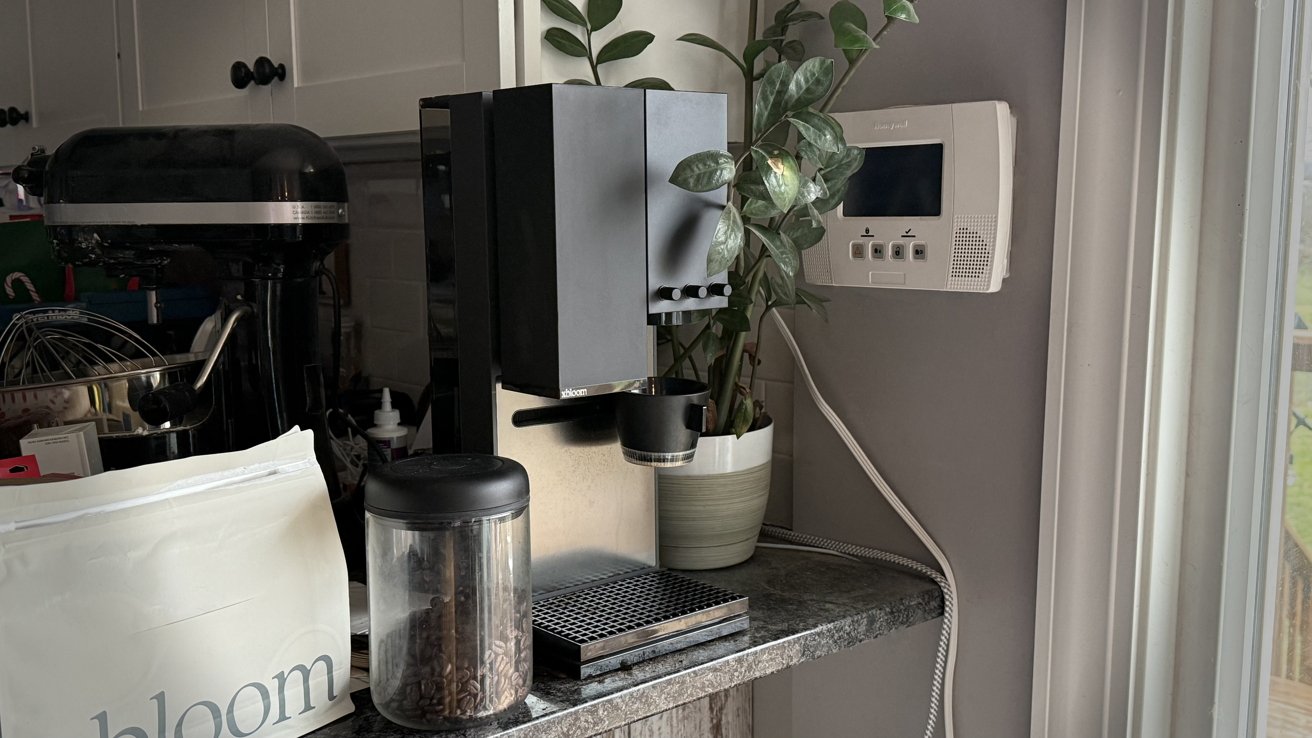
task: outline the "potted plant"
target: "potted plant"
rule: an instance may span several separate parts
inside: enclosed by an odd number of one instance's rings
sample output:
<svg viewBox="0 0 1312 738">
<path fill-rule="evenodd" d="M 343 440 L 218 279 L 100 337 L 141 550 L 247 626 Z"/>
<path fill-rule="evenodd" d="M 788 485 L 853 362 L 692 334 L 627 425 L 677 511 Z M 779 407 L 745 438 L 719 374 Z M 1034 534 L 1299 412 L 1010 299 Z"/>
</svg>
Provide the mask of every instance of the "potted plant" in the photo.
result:
<svg viewBox="0 0 1312 738">
<path fill-rule="evenodd" d="M 802 252 L 824 240 L 824 215 L 842 203 L 850 176 L 862 167 L 864 150 L 846 143 L 841 125 L 827 114 L 879 39 L 897 22 L 918 23 L 913 0 L 882 0 L 883 21 L 872 34 L 865 12 L 848 0 L 837 1 L 828 12 L 834 47 L 841 51 L 847 66 L 835 81 L 835 61 L 825 56 L 810 56 L 795 31 L 804 24 L 826 20 L 819 12 L 799 9 L 800 0 L 785 3 L 758 37 L 759 0 L 748 0 L 748 40 L 739 54 L 704 34 L 688 33 L 677 39 L 721 53 L 741 71 L 743 80 L 743 143 L 739 151 L 703 151 L 687 157 L 671 172 L 671 183 L 698 193 L 729 186 L 729 199 L 720 218 L 708 253 L 708 275 L 727 269 L 732 292 L 727 304 L 698 325 L 660 329 L 673 355 L 666 373 L 705 381 L 712 391 L 708 424 L 691 465 L 660 471 L 661 562 L 674 568 L 715 568 L 750 558 L 768 497 L 773 425 L 764 404 L 755 397 L 755 368 L 760 364 L 761 328 L 772 310 L 802 306 L 824 316 L 827 299 L 796 286 Z M 640 54 L 655 38 L 649 31 L 632 31 L 619 35 L 594 52 L 593 36 L 617 17 L 623 0 L 588 0 L 586 14 L 568 0 L 542 0 L 550 12 L 581 29 L 582 39 L 563 27 L 547 30 L 544 39 L 559 51 L 588 61 L 592 79 L 569 79 L 574 84 L 602 84 L 601 65 Z M 643 77 L 625 86 L 670 89 L 661 77 Z"/>
</svg>

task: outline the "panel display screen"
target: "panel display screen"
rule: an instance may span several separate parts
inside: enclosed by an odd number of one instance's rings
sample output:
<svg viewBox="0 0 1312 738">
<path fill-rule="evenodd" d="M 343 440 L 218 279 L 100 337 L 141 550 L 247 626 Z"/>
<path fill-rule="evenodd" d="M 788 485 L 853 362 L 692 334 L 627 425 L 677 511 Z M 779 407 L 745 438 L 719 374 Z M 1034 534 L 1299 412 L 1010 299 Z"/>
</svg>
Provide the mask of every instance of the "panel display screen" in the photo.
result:
<svg viewBox="0 0 1312 738">
<path fill-rule="evenodd" d="M 919 217 L 938 216 L 942 214 L 942 197 L 944 145 L 939 143 L 866 147 L 863 166 L 850 177 L 842 208 L 843 217 Z"/>
</svg>

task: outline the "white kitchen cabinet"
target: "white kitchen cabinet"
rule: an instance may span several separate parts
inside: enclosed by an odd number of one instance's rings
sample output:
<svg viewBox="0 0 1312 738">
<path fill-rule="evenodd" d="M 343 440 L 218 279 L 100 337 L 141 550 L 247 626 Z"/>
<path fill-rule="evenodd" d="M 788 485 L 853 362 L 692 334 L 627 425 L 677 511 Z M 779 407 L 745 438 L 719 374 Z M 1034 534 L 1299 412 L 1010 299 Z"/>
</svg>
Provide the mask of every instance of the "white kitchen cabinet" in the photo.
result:
<svg viewBox="0 0 1312 738">
<path fill-rule="evenodd" d="M 22 111 L 29 111 L 31 102 L 27 28 L 27 9 L 24 0 L 0 0 L 0 71 L 0 116 L 8 107 L 13 106 Z M 6 126 L 0 129 L 0 167 L 17 163 L 21 160 L 22 153 L 19 140 L 21 123 L 16 126 L 9 126 L 6 121 Z"/>
<path fill-rule="evenodd" d="M 39 2 L 0 0 L 0 103 L 0 110 L 13 107 L 29 119 L 0 129 L 0 164 L 20 164 L 32 146 L 40 144 L 52 150 L 75 132 L 88 128 L 121 123 L 117 77 L 114 3 L 79 0 L 43 0 Z"/>
<path fill-rule="evenodd" d="M 417 127 L 417 98 L 514 84 L 514 0 L 390 0 L 385 3 L 363 3 L 353 0 L 242 0 L 217 4 L 209 0 L 122 0 L 118 28 L 123 52 L 121 78 L 126 124 L 213 124 L 274 121 L 299 124 L 325 137 L 411 130 Z M 253 68 L 261 56 L 280 66 L 283 79 L 259 80 L 239 90 L 229 75 L 235 61 Z"/>
<path fill-rule="evenodd" d="M 254 84 L 239 90 L 230 81 L 230 67 L 235 61 L 253 65 L 259 56 L 268 55 L 268 27 L 264 0 L 234 0 L 226 3 L 209 0 L 120 0 L 118 31 L 120 41 L 123 120 L 127 125 L 211 124 L 267 122 L 273 118 L 269 88 Z"/>
<path fill-rule="evenodd" d="M 390 0 L 385 3 L 362 3 L 357 0 L 267 0 L 272 58 L 287 65 L 288 80 L 272 86 L 274 120 L 302 125 L 325 137 L 415 130 L 418 120 L 417 100 L 421 97 L 514 85 L 514 0 Z"/>
</svg>

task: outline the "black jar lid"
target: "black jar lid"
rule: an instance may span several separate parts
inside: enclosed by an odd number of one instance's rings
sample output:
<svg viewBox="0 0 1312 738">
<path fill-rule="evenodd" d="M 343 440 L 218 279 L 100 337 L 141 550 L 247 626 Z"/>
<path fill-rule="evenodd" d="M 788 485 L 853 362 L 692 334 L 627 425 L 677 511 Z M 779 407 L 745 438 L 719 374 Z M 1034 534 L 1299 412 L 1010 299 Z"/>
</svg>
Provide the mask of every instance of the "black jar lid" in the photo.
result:
<svg viewBox="0 0 1312 738">
<path fill-rule="evenodd" d="M 365 484 L 364 505 L 372 513 L 392 518 L 445 519 L 469 519 L 488 516 L 524 508 L 529 502 L 529 482 L 525 469 L 513 459 L 481 454 L 446 454 L 414 456 L 390 463 L 370 472 Z"/>
</svg>

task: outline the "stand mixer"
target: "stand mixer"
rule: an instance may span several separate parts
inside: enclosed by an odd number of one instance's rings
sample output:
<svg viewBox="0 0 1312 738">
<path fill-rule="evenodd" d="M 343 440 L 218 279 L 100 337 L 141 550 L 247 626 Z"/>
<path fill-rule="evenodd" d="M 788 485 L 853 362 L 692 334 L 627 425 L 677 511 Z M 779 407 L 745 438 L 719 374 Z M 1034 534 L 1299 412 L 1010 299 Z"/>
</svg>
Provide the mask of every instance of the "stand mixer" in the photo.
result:
<svg viewBox="0 0 1312 738">
<path fill-rule="evenodd" d="M 45 223 L 58 260 L 70 265 L 98 265 L 114 276 L 138 278 L 147 296 L 147 323 L 158 323 L 169 306 L 158 303 L 157 292 L 163 267 L 182 250 L 203 249 L 213 258 L 220 301 L 219 321 L 230 336 L 213 371 L 215 421 L 221 425 L 221 447 L 199 450 L 222 451 L 246 448 L 299 426 L 315 430 L 316 452 L 332 492 L 337 490 L 325 420 L 325 383 L 320 357 L 317 286 L 324 257 L 348 238 L 346 172 L 332 149 L 314 134 L 292 125 L 255 125 L 90 129 L 71 137 L 51 155 L 39 148 L 14 173 L 14 180 L 45 200 Z M 185 384 L 161 388 L 151 395 L 142 416 L 157 427 L 189 413 L 195 397 Z M 198 450 L 160 444 L 157 461 Z"/>
</svg>

